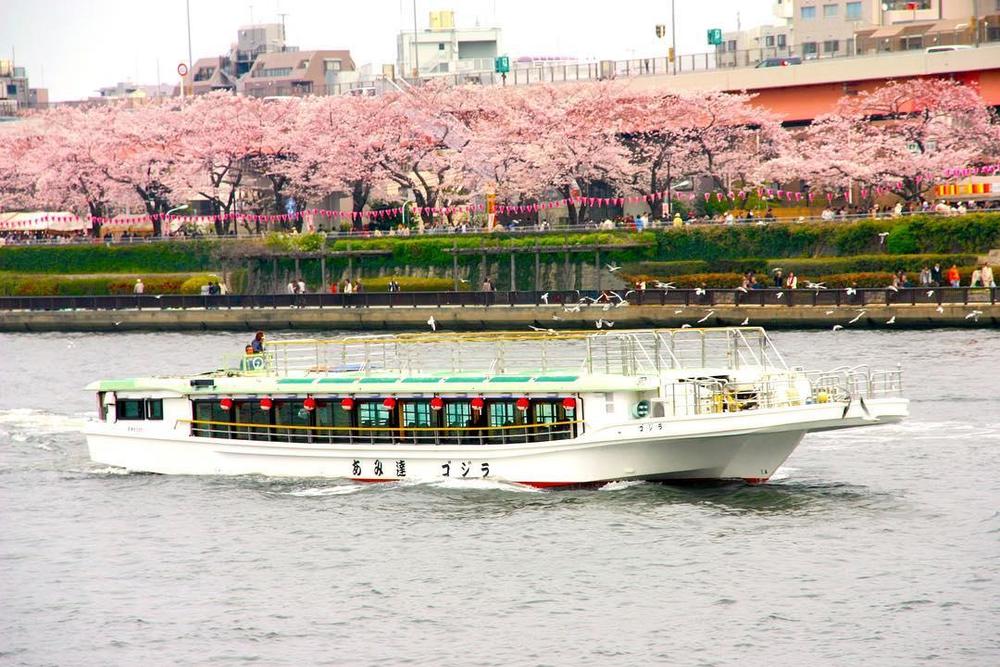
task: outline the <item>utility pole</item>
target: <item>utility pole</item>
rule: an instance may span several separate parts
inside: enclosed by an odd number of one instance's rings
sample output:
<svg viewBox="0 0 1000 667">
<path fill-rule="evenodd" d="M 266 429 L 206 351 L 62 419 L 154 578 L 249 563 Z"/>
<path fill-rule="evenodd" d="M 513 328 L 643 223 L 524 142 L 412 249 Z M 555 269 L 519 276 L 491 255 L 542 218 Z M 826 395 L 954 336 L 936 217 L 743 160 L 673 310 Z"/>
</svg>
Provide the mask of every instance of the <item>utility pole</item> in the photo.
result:
<svg viewBox="0 0 1000 667">
<path fill-rule="evenodd" d="M 671 0 L 671 30 L 672 34 L 671 39 L 671 45 L 674 53 L 673 70 L 673 74 L 677 75 L 677 63 L 678 57 L 676 49 L 676 23 L 675 0 Z"/>
<path fill-rule="evenodd" d="M 192 78 L 192 86 L 193 84 L 193 79 L 194 75 L 192 69 L 193 60 L 192 56 L 191 33 L 190 6 L 190 0 L 186 0 L 187 26 L 188 56 L 188 73 Z M 182 78 L 182 90 L 184 84 Z"/>
<path fill-rule="evenodd" d="M 286 40 L 285 23 L 285 17 L 289 15 L 288 13 L 279 13 L 278 15 L 281 19 L 281 24 L 282 30 L 281 37 L 284 42 Z"/>
<path fill-rule="evenodd" d="M 416 0 L 413 0 L 413 31 L 414 53 L 414 72 L 418 85 L 420 80 L 419 67 L 419 52 L 417 38 L 418 40 L 417 23 L 417 19 Z"/>
</svg>

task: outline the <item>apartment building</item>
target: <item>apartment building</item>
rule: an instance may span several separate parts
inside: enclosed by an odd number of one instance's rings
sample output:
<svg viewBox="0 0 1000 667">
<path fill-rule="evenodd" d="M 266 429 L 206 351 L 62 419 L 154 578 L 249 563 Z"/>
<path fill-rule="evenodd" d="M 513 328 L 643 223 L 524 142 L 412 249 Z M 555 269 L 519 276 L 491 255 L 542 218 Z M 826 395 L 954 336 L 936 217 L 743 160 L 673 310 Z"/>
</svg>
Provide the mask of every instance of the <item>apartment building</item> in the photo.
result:
<svg viewBox="0 0 1000 667">
<path fill-rule="evenodd" d="M 239 79 L 237 90 L 242 93 L 259 97 L 292 95 L 297 96 L 327 94 L 330 89 L 348 80 L 354 81 L 355 64 L 348 50 L 315 50 L 289 52 L 263 53 L 257 56 L 250 70 Z"/>
<path fill-rule="evenodd" d="M 796 56 L 806 59 L 847 56 L 863 53 L 916 49 L 945 44 L 969 44 L 1000 40 L 1000 0 L 774 0 L 773 13 L 779 23 L 724 34 L 724 43 L 717 48 L 718 54 L 730 54 L 721 64 L 747 64 L 774 56 Z M 733 56 L 733 52 L 743 52 L 743 63 Z"/>
</svg>

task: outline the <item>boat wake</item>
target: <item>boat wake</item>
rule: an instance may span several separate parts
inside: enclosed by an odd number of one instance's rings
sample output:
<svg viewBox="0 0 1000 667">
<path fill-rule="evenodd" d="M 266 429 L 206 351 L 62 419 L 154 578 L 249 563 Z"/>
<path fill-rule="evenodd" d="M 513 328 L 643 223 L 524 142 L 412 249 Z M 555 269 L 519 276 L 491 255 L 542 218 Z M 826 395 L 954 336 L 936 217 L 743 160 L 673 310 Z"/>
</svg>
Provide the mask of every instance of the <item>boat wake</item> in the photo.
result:
<svg viewBox="0 0 1000 667">
<path fill-rule="evenodd" d="M 15 440 L 17 435 L 24 432 L 35 432 L 56 433 L 79 432 L 87 422 L 88 418 L 85 413 L 70 415 L 53 413 L 27 408 L 19 408 L 8 410 L 0 410 L 0 425 L 7 426 L 6 431 L 10 433 Z"/>
</svg>

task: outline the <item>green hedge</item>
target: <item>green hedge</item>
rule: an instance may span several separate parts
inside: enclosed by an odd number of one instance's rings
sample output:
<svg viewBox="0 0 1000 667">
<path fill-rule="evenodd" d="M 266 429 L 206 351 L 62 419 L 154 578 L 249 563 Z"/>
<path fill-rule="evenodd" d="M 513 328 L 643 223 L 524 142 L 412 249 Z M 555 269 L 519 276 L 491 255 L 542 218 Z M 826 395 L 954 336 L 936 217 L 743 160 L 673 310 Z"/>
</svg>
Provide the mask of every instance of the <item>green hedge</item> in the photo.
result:
<svg viewBox="0 0 1000 667">
<path fill-rule="evenodd" d="M 633 263 L 691 261 L 707 262 L 684 269 L 683 273 L 765 270 L 768 263 L 759 258 L 808 258 L 867 255 L 959 254 L 983 253 L 1000 246 L 1000 213 L 982 213 L 951 217 L 915 216 L 904 218 L 853 222 L 744 224 L 671 227 L 638 233 L 626 232 L 549 233 L 522 237 L 503 233 L 442 236 L 381 237 L 362 239 L 332 239 L 325 242 L 328 250 L 388 250 L 389 256 L 358 259 L 354 266 L 365 274 L 403 266 L 450 269 L 452 265 L 451 247 L 462 249 L 578 245 L 602 245 L 602 262 Z M 311 249 L 323 240 L 319 235 L 298 235 L 294 238 L 274 236 L 264 241 L 210 241 L 166 242 L 127 246 L 0 246 L 0 271 L 54 274 L 201 272 L 221 269 L 225 254 L 235 249 L 233 260 L 242 267 L 240 250 L 276 249 Z M 517 257 L 516 271 L 519 284 L 531 278 L 534 258 L 530 252 Z M 461 255 L 458 264 L 476 274 L 480 255 Z M 509 263 L 503 254 L 489 257 L 495 272 L 509 272 Z M 634 241 L 650 243 L 648 248 L 626 249 L 615 247 Z M 562 253 L 541 256 L 544 263 L 561 262 Z M 591 262 L 592 254 L 573 254 L 574 263 Z M 330 271 L 343 270 L 347 262 L 329 260 Z M 879 233 L 889 232 L 881 244 Z"/>
<path fill-rule="evenodd" d="M 901 270 L 918 273 L 924 266 L 931 267 L 938 262 L 944 269 L 954 264 L 960 267 L 974 266 L 978 256 L 974 254 L 937 254 L 885 255 L 859 255 L 851 257 L 788 258 L 767 260 L 766 265 L 767 272 L 779 267 L 787 274 L 790 270 L 800 275 L 832 274 L 870 272 L 891 272 Z"/>
<path fill-rule="evenodd" d="M 195 275 L 141 276 L 124 275 L 118 276 L 59 276 L 32 274 L 0 274 L 0 296 L 76 296 L 132 294 L 137 276 L 141 277 L 145 286 L 144 293 L 149 295 L 164 294 L 199 294 L 201 285 L 213 280 L 219 280 L 218 276 L 206 274 Z"/>
<path fill-rule="evenodd" d="M 90 245 L 12 246 L 0 247 L 0 271 L 27 273 L 62 274 L 133 273 L 160 273 L 205 271 L 213 269 L 212 252 L 218 242 L 204 241 L 164 242 L 130 245 L 114 245 L 94 244 Z"/>
</svg>

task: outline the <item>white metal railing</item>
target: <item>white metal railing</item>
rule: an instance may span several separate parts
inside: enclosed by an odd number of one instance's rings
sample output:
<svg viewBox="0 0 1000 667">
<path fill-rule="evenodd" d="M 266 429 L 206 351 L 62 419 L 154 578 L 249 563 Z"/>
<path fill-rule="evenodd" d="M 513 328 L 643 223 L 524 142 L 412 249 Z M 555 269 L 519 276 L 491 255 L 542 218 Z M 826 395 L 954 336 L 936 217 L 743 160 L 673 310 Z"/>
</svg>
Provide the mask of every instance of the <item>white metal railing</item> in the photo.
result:
<svg viewBox="0 0 1000 667">
<path fill-rule="evenodd" d="M 758 327 L 703 329 L 628 330 L 616 332 L 541 332 L 453 334 L 414 334 L 393 336 L 349 337 L 327 340 L 271 341 L 266 354 L 250 362 L 245 358 L 230 361 L 226 368 L 258 374 L 285 375 L 292 373 L 315 373 L 357 372 L 368 375 L 386 371 L 410 374 L 422 372 L 480 372 L 490 374 L 517 372 L 579 372 L 619 375 L 653 375 L 672 370 L 760 368 L 765 371 L 786 370 L 785 362 L 773 347 L 764 330 Z"/>
</svg>

